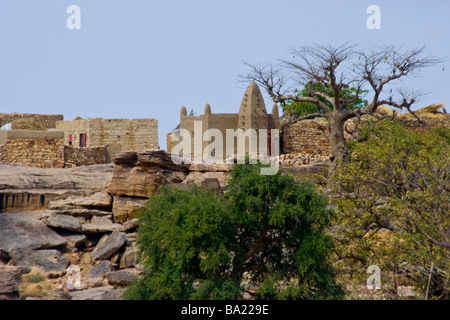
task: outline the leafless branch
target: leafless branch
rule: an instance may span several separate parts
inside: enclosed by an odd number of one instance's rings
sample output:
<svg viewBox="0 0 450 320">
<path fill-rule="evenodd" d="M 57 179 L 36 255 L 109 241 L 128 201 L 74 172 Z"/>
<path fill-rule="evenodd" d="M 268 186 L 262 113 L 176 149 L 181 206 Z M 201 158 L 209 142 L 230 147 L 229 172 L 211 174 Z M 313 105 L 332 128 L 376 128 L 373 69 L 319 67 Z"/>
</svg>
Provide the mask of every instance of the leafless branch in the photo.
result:
<svg viewBox="0 0 450 320">
<path fill-rule="evenodd" d="M 404 50 L 391 46 L 385 46 L 369 52 L 363 51 L 359 53 L 359 62 L 355 64 L 355 68 L 359 70 L 361 77 L 369 83 L 374 93 L 372 101 L 369 107 L 373 113 L 378 105 L 384 104 L 388 104 L 395 107 L 404 108 L 408 108 L 414 103 L 416 99 L 403 100 L 402 102 L 384 101 L 379 101 L 380 95 L 386 85 L 397 79 L 404 77 L 421 69 L 441 63 L 444 60 L 427 56 L 423 56 L 424 46 L 418 49 L 408 50 Z"/>
<path fill-rule="evenodd" d="M 293 56 L 292 60 L 283 60 L 276 64 L 255 64 L 245 63 L 250 70 L 248 74 L 240 78 L 245 81 L 251 80 L 263 86 L 274 102 L 283 105 L 292 102 L 308 102 L 314 104 L 320 111 L 295 119 L 300 120 L 315 117 L 327 117 L 330 133 L 330 158 L 333 163 L 341 163 L 347 153 L 343 125 L 348 119 L 355 118 L 358 125 L 361 115 L 371 115 L 378 118 L 382 118 L 388 116 L 378 112 L 377 107 L 383 104 L 408 111 L 420 121 L 411 108 L 419 96 L 419 91 L 399 91 L 400 97 L 393 97 L 391 93 L 387 98 L 380 96 L 386 92 L 386 87 L 407 76 L 423 68 L 435 65 L 444 60 L 424 55 L 424 48 L 409 50 L 404 50 L 398 47 L 386 46 L 370 50 L 356 51 L 356 45 L 346 43 L 340 46 L 313 45 L 291 50 Z M 367 106 L 356 109 L 350 106 L 360 100 L 363 89 L 369 87 L 372 95 Z M 310 91 L 302 96 L 287 88 L 288 83 L 300 85 L 304 88 L 308 85 Z M 356 92 L 343 97 L 341 93 L 344 88 L 352 88 L 356 86 Z M 289 122 L 296 121 L 290 118 Z"/>
<path fill-rule="evenodd" d="M 244 61 L 244 64 L 251 70 L 245 75 L 240 75 L 240 81 L 243 82 L 254 81 L 265 89 L 272 99 L 277 99 L 277 98 L 286 94 L 285 87 L 287 81 L 287 77 L 285 73 L 281 69 L 279 64 L 265 63 L 267 64 L 251 64 Z"/>
</svg>

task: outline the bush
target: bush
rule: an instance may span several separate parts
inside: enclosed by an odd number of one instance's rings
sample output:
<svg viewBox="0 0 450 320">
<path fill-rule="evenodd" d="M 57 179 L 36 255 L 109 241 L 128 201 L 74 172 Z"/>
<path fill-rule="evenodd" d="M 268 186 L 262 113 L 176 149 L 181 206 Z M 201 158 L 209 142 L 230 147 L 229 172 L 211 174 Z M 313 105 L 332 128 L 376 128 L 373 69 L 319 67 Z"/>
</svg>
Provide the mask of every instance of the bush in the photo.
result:
<svg viewBox="0 0 450 320">
<path fill-rule="evenodd" d="M 421 292 L 429 292 L 429 297 L 444 298 L 449 296 L 450 255 L 449 251 L 450 217 L 448 213 L 449 204 L 450 136 L 450 128 L 440 128 L 421 134 L 406 129 L 396 121 L 385 120 L 363 130 L 367 140 L 353 145 L 353 150 L 345 166 L 336 171 L 331 180 L 333 192 L 332 201 L 338 210 L 335 232 L 337 241 L 335 246 L 342 268 L 360 265 L 362 278 L 367 278 L 365 268 L 372 264 L 378 265 L 383 271 L 384 279 L 388 279 L 388 274 L 398 277 L 384 287 L 395 293 L 400 276 L 411 280 Z"/>
<path fill-rule="evenodd" d="M 327 207 L 326 199 L 309 184 L 296 182 L 293 177 L 279 174 L 260 176 L 260 165 L 236 165 L 230 175 L 226 196 L 195 186 L 186 191 L 164 186 L 150 197 L 148 204 L 142 214 L 138 231 L 138 241 L 145 260 L 146 274 L 125 292 L 124 299 L 242 299 L 245 288 L 241 286 L 244 277 L 252 283 L 260 283 L 263 291 L 255 293 L 257 298 L 321 299 L 342 297 L 343 291 L 334 281 L 334 274 L 327 259 L 332 249 L 331 239 L 322 232 L 330 221 L 332 213 Z M 277 284 L 278 280 L 290 284 L 286 287 Z M 276 281 L 271 281 L 271 275 L 277 275 Z"/>
</svg>

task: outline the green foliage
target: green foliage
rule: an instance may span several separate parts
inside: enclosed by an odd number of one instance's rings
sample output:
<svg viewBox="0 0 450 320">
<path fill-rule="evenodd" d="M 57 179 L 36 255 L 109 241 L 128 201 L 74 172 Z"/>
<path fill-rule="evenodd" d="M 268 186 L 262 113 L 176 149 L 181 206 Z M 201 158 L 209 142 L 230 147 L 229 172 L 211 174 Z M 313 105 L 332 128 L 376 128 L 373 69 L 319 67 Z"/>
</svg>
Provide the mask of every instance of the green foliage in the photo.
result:
<svg viewBox="0 0 450 320">
<path fill-rule="evenodd" d="M 324 111 L 311 102 L 301 102 L 287 101 L 287 103 L 282 106 L 285 113 L 290 116 L 295 117 L 304 116 L 313 113 L 321 113 Z M 357 89 L 350 87 L 343 87 L 340 93 L 340 98 L 345 99 L 356 99 L 356 101 L 351 103 L 344 103 L 342 110 L 350 110 L 363 107 L 368 103 L 364 98 L 368 91 L 366 90 L 360 90 L 358 100 L 356 97 Z M 312 85 L 308 83 L 303 90 L 295 90 L 295 94 L 299 97 L 309 97 L 311 90 L 324 93 L 330 98 L 334 98 L 334 91 L 320 83 Z M 321 96 L 317 96 L 317 98 L 328 106 L 332 111 L 333 105 Z"/>
<path fill-rule="evenodd" d="M 430 296 L 441 297 L 448 295 L 450 266 L 450 243 L 447 237 L 450 233 L 449 198 L 448 191 L 450 187 L 448 179 L 450 153 L 449 155 L 450 132 L 449 128 L 438 128 L 422 135 L 409 130 L 392 120 L 385 120 L 375 124 L 364 133 L 368 140 L 353 145 L 353 151 L 345 166 L 336 171 L 331 180 L 333 188 L 333 201 L 339 214 L 336 224 L 336 251 L 343 267 L 353 265 L 357 262 L 366 267 L 376 263 L 384 272 L 407 276 L 413 279 L 416 286 L 424 292 L 428 289 Z"/>
<path fill-rule="evenodd" d="M 150 271 L 137 285 L 126 293 L 125 298 L 156 299 L 188 299 L 195 294 L 192 283 L 196 280 L 211 280 L 207 288 L 213 293 L 213 283 L 221 287 L 223 285 L 221 278 L 228 280 L 231 263 L 229 241 L 231 230 L 231 226 L 228 214 L 230 210 L 228 202 L 222 197 L 216 194 L 197 187 L 192 187 L 189 192 L 164 186 L 151 197 L 140 219 L 139 238 L 140 247 L 145 258 L 145 268 Z"/>
<path fill-rule="evenodd" d="M 233 220 L 237 222 L 239 230 L 237 239 L 239 248 L 236 254 L 234 268 L 252 271 L 252 281 L 264 281 L 267 274 L 277 273 L 290 280 L 294 279 L 298 281 L 298 287 L 308 284 L 307 290 L 303 290 L 296 298 L 305 299 L 310 299 L 330 297 L 339 298 L 342 292 L 339 286 L 334 283 L 334 274 L 327 260 L 332 249 L 331 244 L 331 239 L 322 232 L 329 224 L 333 212 L 327 209 L 327 203 L 326 198 L 317 192 L 311 184 L 304 182 L 298 182 L 291 176 L 279 173 L 275 175 L 267 176 L 259 174 L 258 166 L 236 166 L 231 173 L 227 195 L 234 206 Z M 245 261 L 238 261 L 255 247 L 265 248 Z M 265 236 L 261 242 L 261 235 Z M 279 294 L 285 291 L 280 289 Z"/>
<path fill-rule="evenodd" d="M 241 285 L 244 278 L 253 283 L 261 283 L 261 290 L 255 294 L 257 298 L 308 299 L 341 298 L 343 294 L 341 287 L 335 283 L 333 271 L 328 260 L 332 247 L 331 239 L 322 232 L 330 223 L 333 212 L 327 209 L 327 200 L 309 184 L 296 182 L 293 177 L 279 173 L 272 175 L 260 175 L 261 165 L 236 165 L 231 172 L 226 195 L 218 194 L 194 186 L 185 191 L 174 188 L 163 187 L 152 196 L 140 219 L 141 223 L 138 232 L 138 240 L 145 259 L 146 275 L 126 290 L 124 297 L 130 299 L 241 299 L 244 289 Z"/>
<path fill-rule="evenodd" d="M 242 291 L 236 281 L 223 279 L 217 279 L 213 280 L 207 279 L 201 282 L 198 288 L 192 295 L 190 298 L 194 300 L 234 300 L 242 297 Z"/>
</svg>

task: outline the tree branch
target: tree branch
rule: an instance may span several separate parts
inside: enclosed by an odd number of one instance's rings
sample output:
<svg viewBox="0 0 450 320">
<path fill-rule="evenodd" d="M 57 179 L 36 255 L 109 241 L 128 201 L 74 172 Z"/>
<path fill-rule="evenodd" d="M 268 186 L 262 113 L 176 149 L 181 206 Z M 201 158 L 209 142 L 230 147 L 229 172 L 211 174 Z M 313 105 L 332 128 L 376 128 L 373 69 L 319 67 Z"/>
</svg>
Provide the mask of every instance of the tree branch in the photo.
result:
<svg viewBox="0 0 450 320">
<path fill-rule="evenodd" d="M 256 242 L 250 250 L 245 253 L 242 257 L 242 262 L 244 262 L 248 260 L 254 255 L 262 250 L 264 246 L 264 238 L 266 235 L 268 231 L 268 229 L 267 228 L 263 228 L 260 233 Z"/>
<path fill-rule="evenodd" d="M 413 221 L 415 228 L 431 242 L 436 245 L 450 249 L 450 243 L 446 243 L 438 241 L 432 237 L 426 232 L 418 225 L 417 225 L 415 221 Z"/>
<path fill-rule="evenodd" d="M 320 117 L 326 118 L 326 116 L 322 113 L 312 113 L 304 116 L 291 118 L 286 118 L 286 120 L 283 125 L 288 125 L 299 121 L 313 118 Z"/>
<path fill-rule="evenodd" d="M 283 95 L 285 96 L 281 96 L 274 99 L 272 100 L 276 103 L 283 102 L 290 100 L 296 102 L 309 102 L 314 104 L 320 108 L 321 109 L 322 109 L 325 115 L 331 113 L 331 111 L 329 107 L 324 103 L 317 98 L 313 97 L 300 97 L 292 95 Z"/>
</svg>

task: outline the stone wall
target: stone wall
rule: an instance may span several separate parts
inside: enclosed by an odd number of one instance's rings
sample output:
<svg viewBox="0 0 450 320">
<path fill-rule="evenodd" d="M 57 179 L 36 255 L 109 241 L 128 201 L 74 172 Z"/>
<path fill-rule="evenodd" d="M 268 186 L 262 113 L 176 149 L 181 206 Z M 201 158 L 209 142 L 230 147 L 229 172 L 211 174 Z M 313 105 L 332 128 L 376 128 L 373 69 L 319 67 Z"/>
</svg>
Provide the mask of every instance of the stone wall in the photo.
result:
<svg viewBox="0 0 450 320">
<path fill-rule="evenodd" d="M 158 149 L 158 121 L 154 119 L 108 119 L 94 118 L 96 119 L 84 119 L 68 121 L 61 121 L 56 124 L 57 129 L 65 132 L 64 144 L 69 146 L 69 135 L 72 135 L 72 146 L 80 146 L 80 134 L 87 134 L 87 140 L 86 147 L 94 147 L 110 145 L 117 145 L 121 146 L 121 150 L 133 150 L 154 149 Z"/>
<path fill-rule="evenodd" d="M 301 165 L 326 161 L 329 154 L 329 131 L 327 121 L 322 118 L 317 118 L 299 121 L 283 126 L 281 136 L 281 150 L 280 163 L 284 166 Z M 401 118 L 402 122 L 407 128 L 420 133 L 428 132 L 430 129 L 440 127 L 450 127 L 450 114 L 433 114 L 429 115 L 421 115 L 420 117 L 423 123 L 419 123 L 417 119 L 407 115 Z M 354 125 L 353 118 L 345 123 L 345 127 L 353 130 Z M 363 127 L 359 124 L 358 128 Z M 350 135 L 346 134 L 347 139 Z"/>
<path fill-rule="evenodd" d="M 450 114 L 443 114 L 440 116 L 425 116 L 420 118 L 423 122 L 422 124 L 418 122 L 418 120 L 414 118 L 408 119 L 403 121 L 406 127 L 420 133 L 424 133 L 429 131 L 430 129 L 440 127 L 445 127 L 450 128 Z"/>
<path fill-rule="evenodd" d="M 176 131 L 171 131 L 173 132 L 169 132 L 166 136 L 167 151 L 170 152 L 171 152 L 176 143 L 179 143 L 177 142 L 176 142 L 174 137 L 176 133 L 174 132 Z"/>
<path fill-rule="evenodd" d="M 299 154 L 328 156 L 329 152 L 329 135 L 328 124 L 326 120 L 322 118 L 314 118 L 316 119 L 298 121 L 282 127 L 281 142 L 281 154 Z"/>
<path fill-rule="evenodd" d="M 63 115 L 47 115 L 37 114 L 17 113 L 0 113 L 0 127 L 7 123 L 11 122 L 18 119 L 30 119 L 40 124 L 47 129 L 56 128 L 56 121 L 63 121 Z"/>
<path fill-rule="evenodd" d="M 64 146 L 63 142 L 64 132 L 58 131 L 9 130 L 0 130 L 0 162 L 15 164 L 19 164 L 41 168 L 66 168 L 111 163 L 110 155 L 121 150 L 116 150 L 111 146 L 89 147 L 84 148 L 72 146 Z"/>
<path fill-rule="evenodd" d="M 21 130 L 0 130 L 0 162 L 14 163 L 43 168 L 62 168 L 64 165 L 63 132 L 55 131 L 43 131 Z"/>
<path fill-rule="evenodd" d="M 105 146 L 99 147 L 95 147 L 85 148 L 70 146 L 64 146 L 64 167 L 67 168 L 92 165 L 103 164 L 107 163 L 107 152 Z"/>
</svg>

